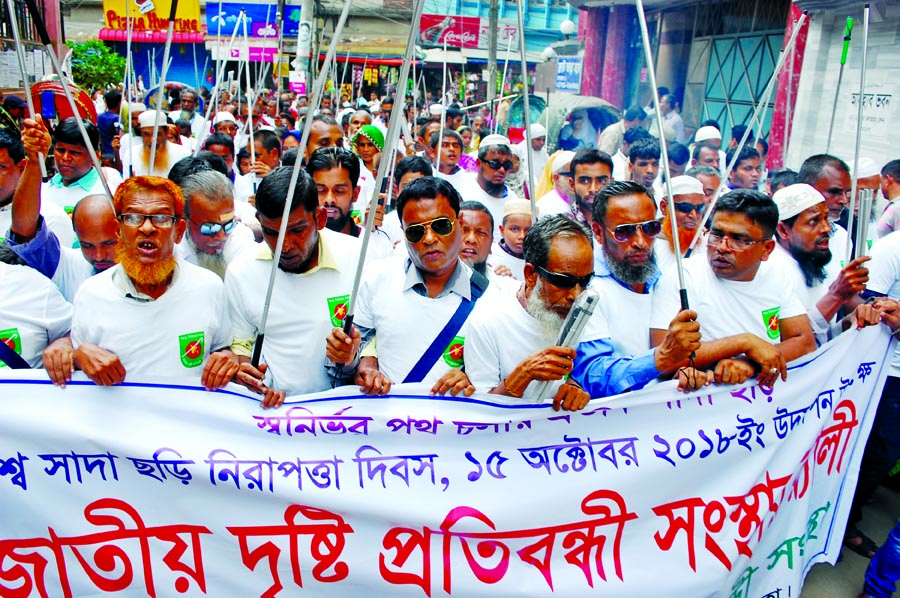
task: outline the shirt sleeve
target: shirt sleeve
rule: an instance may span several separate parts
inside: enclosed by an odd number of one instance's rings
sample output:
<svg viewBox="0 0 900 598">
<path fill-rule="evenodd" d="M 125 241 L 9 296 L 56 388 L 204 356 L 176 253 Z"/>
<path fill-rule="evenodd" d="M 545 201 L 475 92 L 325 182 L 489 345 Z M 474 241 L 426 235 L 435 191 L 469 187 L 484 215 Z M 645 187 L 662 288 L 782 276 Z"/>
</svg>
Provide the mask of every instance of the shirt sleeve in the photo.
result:
<svg viewBox="0 0 900 598">
<path fill-rule="evenodd" d="M 59 338 L 68 334 L 71 328 L 73 310 L 72 305 L 65 300 L 62 295 L 53 284 L 47 286 L 47 294 L 44 313 L 45 319 L 45 324 L 48 334 L 48 341 L 52 342 Z"/>
<path fill-rule="evenodd" d="M 897 241 L 899 233 L 893 233 L 873 245 L 870 255 L 872 259 L 868 262 L 869 278 L 867 285 L 867 290 L 882 294 L 888 295 L 900 277 L 900 257 L 897 250 Z"/>
<path fill-rule="evenodd" d="M 6 244 L 33 269 L 39 272 L 49 279 L 52 279 L 59 265 L 61 249 L 58 238 L 49 228 L 43 217 L 39 217 L 39 224 L 35 237 L 27 242 L 19 243 L 11 237 L 11 231 L 7 231 Z"/>
<path fill-rule="evenodd" d="M 654 353 L 652 349 L 639 356 L 621 356 L 616 354 L 611 341 L 607 338 L 579 343 L 577 348 L 571 376 L 593 399 L 620 394 L 627 391 L 641 389 L 660 374 L 655 366 Z"/>
</svg>

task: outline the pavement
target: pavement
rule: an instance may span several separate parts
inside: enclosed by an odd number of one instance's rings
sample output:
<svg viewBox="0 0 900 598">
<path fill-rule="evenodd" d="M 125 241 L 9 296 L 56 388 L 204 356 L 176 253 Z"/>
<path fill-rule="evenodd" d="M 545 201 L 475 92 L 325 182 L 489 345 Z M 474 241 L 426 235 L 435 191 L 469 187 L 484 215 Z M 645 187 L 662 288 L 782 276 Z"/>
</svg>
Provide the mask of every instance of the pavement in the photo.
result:
<svg viewBox="0 0 900 598">
<path fill-rule="evenodd" d="M 800 598 L 855 598 L 862 589 L 865 571 L 870 561 L 845 548 L 842 551 L 843 559 L 834 566 L 827 564 L 817 564 L 810 571 L 807 577 Z M 879 487 L 872 500 L 863 510 L 863 519 L 858 527 L 880 546 L 900 517 L 900 493 L 883 487 Z"/>
</svg>

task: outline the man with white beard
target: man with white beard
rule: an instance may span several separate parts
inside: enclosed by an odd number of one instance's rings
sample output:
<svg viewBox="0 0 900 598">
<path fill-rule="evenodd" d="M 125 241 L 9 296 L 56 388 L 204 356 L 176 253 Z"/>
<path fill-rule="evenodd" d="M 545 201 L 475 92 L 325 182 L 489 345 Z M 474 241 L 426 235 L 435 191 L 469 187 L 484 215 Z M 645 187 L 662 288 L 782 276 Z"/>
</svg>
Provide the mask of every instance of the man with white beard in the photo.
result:
<svg viewBox="0 0 900 598">
<path fill-rule="evenodd" d="M 185 197 L 184 214 L 187 224 L 187 233 L 176 247 L 176 257 L 204 268 L 213 272 L 223 279 L 228 264 L 241 255 L 259 248 L 250 229 L 236 218 L 232 186 L 226 176 L 214 170 L 207 170 L 187 176 L 179 184 Z"/>
<path fill-rule="evenodd" d="M 166 177 L 174 163 L 191 154 L 186 147 L 167 141 L 167 129 L 166 113 L 149 110 L 142 113 L 139 117 L 140 131 L 142 143 L 132 149 L 131 158 L 134 176 L 155 176 Z M 154 163 L 152 168 L 150 162 L 153 138 L 154 123 L 158 123 L 156 153 L 154 157 Z"/>
</svg>

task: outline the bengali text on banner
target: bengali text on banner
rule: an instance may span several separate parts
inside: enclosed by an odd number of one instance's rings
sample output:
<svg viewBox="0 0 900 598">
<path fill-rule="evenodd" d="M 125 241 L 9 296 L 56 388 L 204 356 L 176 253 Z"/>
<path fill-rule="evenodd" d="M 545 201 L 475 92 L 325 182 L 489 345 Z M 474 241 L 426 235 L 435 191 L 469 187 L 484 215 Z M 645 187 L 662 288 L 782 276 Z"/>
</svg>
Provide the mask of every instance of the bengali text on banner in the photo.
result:
<svg viewBox="0 0 900 598">
<path fill-rule="evenodd" d="M 576 596 L 797 596 L 812 563 L 836 560 L 866 436 L 873 419 L 891 348 L 887 332 L 874 328 L 849 333 L 790 367 L 788 379 L 769 391 L 750 383 L 737 387 L 711 387 L 690 395 L 676 393 L 672 382 L 591 404 L 583 412 L 567 413 L 477 395 L 468 399 L 432 399 L 422 386 L 396 386 L 390 398 L 363 398 L 355 387 L 290 399 L 280 410 L 260 410 L 257 398 L 236 389 L 210 394 L 183 381 L 133 380 L 117 388 L 99 388 L 82 378 L 63 390 L 51 386 L 42 372 L 2 373 L 0 387 L 0 596 L 95 596 L 103 592 L 131 596 L 298 596 L 302 590 L 317 596 Z"/>
</svg>

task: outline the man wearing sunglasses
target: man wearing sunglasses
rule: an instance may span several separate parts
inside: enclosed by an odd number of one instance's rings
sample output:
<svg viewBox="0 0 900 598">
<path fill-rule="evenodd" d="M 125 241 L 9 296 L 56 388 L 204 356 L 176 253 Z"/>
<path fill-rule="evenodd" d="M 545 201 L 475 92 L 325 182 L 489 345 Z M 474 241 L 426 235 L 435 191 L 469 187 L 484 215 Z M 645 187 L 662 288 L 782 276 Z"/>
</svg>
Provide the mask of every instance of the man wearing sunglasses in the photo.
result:
<svg viewBox="0 0 900 598">
<path fill-rule="evenodd" d="M 228 350 L 228 320 L 222 282 L 210 272 L 176 258 L 173 250 L 185 231 L 182 192 L 172 181 L 158 177 L 131 177 L 120 186 L 113 199 L 120 224 L 119 264 L 83 282 L 74 302 L 71 339 L 75 350 L 73 364 L 98 385 L 121 384 L 128 375 L 144 374 L 198 377 L 208 390 L 222 388 L 239 371 L 236 357 Z"/>
<path fill-rule="evenodd" d="M 704 196 L 702 183 L 694 177 L 682 175 L 672 178 L 673 205 L 675 214 L 680 253 L 684 256 L 697 232 L 708 204 Z M 662 215 L 663 229 L 654 245 L 654 249 L 659 269 L 664 272 L 675 267 L 673 229 L 669 216 L 669 208 L 667 200 L 664 195 L 660 202 L 660 211 Z M 706 251 L 702 236 L 691 255 L 704 255 Z"/>
<path fill-rule="evenodd" d="M 179 183 L 184 195 L 184 215 L 187 225 L 187 233 L 176 248 L 176 255 L 186 261 L 211 271 L 223 279 L 228 264 L 245 252 L 252 252 L 258 249 L 251 230 L 236 218 L 232 187 L 226 176 L 214 170 L 210 169 L 187 176 Z"/>
<path fill-rule="evenodd" d="M 761 386 L 771 388 L 779 377 L 786 379 L 788 362 L 814 350 L 816 345 L 804 305 L 799 298 L 792 278 L 783 265 L 768 259 L 775 248 L 773 236 L 779 221 L 778 208 L 771 198 L 754 190 L 732 190 L 720 198 L 710 221 L 707 239 L 707 260 L 687 260 L 684 265 L 684 280 L 690 305 L 699 315 L 703 340 L 693 362 L 701 370 L 710 370 L 715 383 L 740 384 L 754 375 Z M 654 295 L 650 324 L 652 345 L 662 341 L 664 323 L 680 308 L 678 272 L 668 270 L 662 277 Z"/>
<path fill-rule="evenodd" d="M 231 345 L 242 366 L 235 381 L 262 395 L 264 408 L 281 406 L 286 395 L 325 391 L 332 387 L 333 382 L 343 383 L 342 371 L 326 361 L 324 340 L 334 326 L 342 326 L 359 255 L 359 243 L 357 239 L 325 229 L 327 213 L 319 204 L 315 183 L 302 169 L 292 193 L 288 193 L 293 167 L 279 167 L 262 180 L 257 191 L 256 201 L 257 215 L 267 247 L 258 252 L 245 253 L 229 266 L 225 288 L 232 331 Z M 266 326 L 260 367 L 252 367 L 251 358 L 261 328 L 261 317 L 286 200 L 291 203 Z"/>
<path fill-rule="evenodd" d="M 328 357 L 336 363 L 351 363 L 360 344 L 362 349 L 356 380 L 365 394 L 386 394 L 394 382 L 422 382 L 432 385 L 432 392 L 470 395 L 475 391 L 462 369 L 468 317 L 479 298 L 488 288 L 487 280 L 462 262 L 459 257 L 462 241 L 459 219 L 460 195 L 447 181 L 433 177 L 422 177 L 411 182 L 398 197 L 398 207 L 409 257 L 402 263 L 395 260 L 382 260 L 370 265 L 363 276 L 356 307 L 352 339 L 336 327 L 328 339 Z M 371 341 L 377 337 L 377 357 L 371 355 Z"/>
<path fill-rule="evenodd" d="M 502 135 L 492 134 L 485 137 L 481 142 L 478 153 L 477 166 L 477 172 L 474 184 L 470 183 L 457 188 L 460 194 L 467 200 L 479 201 L 490 210 L 495 222 L 494 237 L 500 237 L 499 224 L 502 220 L 504 202 L 510 199 L 518 199 L 517 195 L 504 183 L 514 167 L 511 148 L 508 139 Z"/>
<path fill-rule="evenodd" d="M 467 371 L 473 384 L 479 391 L 532 399 L 536 381 L 553 381 L 555 385 L 547 397 L 552 399 L 554 409 L 582 410 L 591 398 L 576 382 L 566 378 L 571 372 L 576 350 L 556 345 L 560 330 L 574 302 L 590 283 L 593 277 L 593 253 L 590 233 L 583 225 L 562 215 L 553 215 L 542 219 L 529 230 L 524 242 L 524 281 L 515 293 L 496 293 L 473 316 L 466 347 Z M 600 319 L 592 318 L 581 337 L 586 340 L 605 335 Z"/>
</svg>

